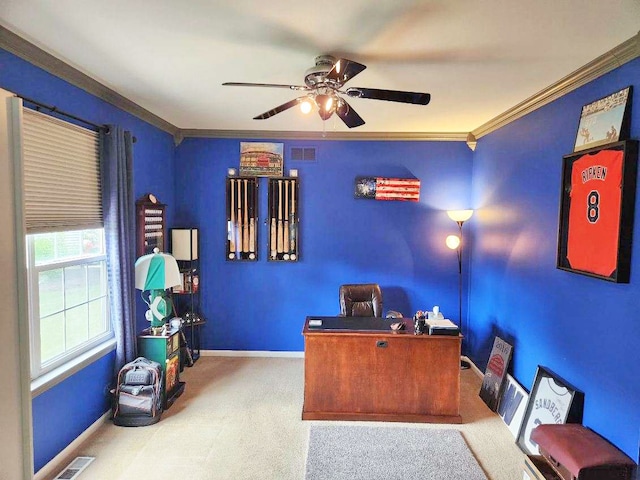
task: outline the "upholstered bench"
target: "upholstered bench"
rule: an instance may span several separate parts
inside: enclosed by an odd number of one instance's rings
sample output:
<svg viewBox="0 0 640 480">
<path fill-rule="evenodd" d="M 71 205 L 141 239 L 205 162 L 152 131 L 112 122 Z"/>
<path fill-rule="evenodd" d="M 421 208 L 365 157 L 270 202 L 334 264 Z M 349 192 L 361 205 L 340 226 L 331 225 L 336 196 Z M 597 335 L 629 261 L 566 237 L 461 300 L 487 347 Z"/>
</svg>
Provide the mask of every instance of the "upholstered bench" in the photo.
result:
<svg viewBox="0 0 640 480">
<path fill-rule="evenodd" d="M 591 430 L 579 424 L 543 424 L 532 430 L 531 439 L 537 443 L 541 454 L 564 480 L 632 480 L 636 466 L 635 462 L 612 444 Z"/>
</svg>

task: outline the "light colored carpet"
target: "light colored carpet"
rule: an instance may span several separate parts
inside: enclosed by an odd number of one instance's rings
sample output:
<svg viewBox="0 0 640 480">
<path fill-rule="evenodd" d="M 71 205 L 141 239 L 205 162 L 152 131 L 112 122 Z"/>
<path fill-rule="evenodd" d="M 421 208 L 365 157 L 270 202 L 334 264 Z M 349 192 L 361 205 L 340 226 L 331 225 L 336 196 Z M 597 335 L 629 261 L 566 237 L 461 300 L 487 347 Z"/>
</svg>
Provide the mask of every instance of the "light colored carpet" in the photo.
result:
<svg viewBox="0 0 640 480">
<path fill-rule="evenodd" d="M 437 429 L 448 428 L 461 431 L 471 451 L 490 480 L 517 480 L 522 478 L 523 456 L 508 429 L 497 415 L 489 410 L 478 396 L 482 379 L 470 369 L 461 372 L 461 425 L 355 422 L 310 422 L 301 420 L 304 389 L 304 360 L 297 358 L 202 357 L 192 368 L 185 369 L 180 378 L 187 383 L 185 392 L 163 416 L 159 424 L 137 428 L 118 427 L 107 421 L 44 479 L 50 480 L 76 455 L 96 456 L 96 460 L 81 474 L 79 480 L 242 480 L 303 480 L 305 472 L 305 458 L 311 425 L 356 425 Z"/>
<path fill-rule="evenodd" d="M 312 425 L 310 430 L 309 445 L 306 469 L 306 480 L 470 480 L 487 480 L 459 431 L 450 429 L 441 430 L 405 427 L 399 428 L 380 426 L 354 426 Z"/>
</svg>

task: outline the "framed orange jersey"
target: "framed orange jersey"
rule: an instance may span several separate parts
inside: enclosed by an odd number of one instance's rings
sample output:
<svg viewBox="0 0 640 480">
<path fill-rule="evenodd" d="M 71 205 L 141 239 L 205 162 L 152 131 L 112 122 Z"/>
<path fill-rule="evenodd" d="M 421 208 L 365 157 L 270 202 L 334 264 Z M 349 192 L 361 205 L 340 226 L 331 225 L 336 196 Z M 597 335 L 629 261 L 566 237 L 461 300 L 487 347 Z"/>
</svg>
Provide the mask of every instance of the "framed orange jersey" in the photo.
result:
<svg viewBox="0 0 640 480">
<path fill-rule="evenodd" d="M 638 147 L 637 141 L 628 140 L 563 156 L 562 183 L 557 260 L 557 268 L 620 283 L 629 283 L 631 246 L 634 214 Z"/>
</svg>

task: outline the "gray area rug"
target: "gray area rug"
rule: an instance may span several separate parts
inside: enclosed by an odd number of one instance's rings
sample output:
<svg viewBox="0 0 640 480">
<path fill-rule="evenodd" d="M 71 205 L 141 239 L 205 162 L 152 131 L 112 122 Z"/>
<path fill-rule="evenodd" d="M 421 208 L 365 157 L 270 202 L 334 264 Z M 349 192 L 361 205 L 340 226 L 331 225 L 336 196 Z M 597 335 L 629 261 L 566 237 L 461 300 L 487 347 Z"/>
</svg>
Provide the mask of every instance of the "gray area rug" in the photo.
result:
<svg viewBox="0 0 640 480">
<path fill-rule="evenodd" d="M 329 425 L 312 425 L 310 429 L 309 446 L 307 458 L 305 480 L 338 480 L 342 479 L 357 480 L 401 480 L 488 480 L 483 472 L 459 431 L 450 429 L 436 429 L 393 427 L 381 427 Z"/>
</svg>

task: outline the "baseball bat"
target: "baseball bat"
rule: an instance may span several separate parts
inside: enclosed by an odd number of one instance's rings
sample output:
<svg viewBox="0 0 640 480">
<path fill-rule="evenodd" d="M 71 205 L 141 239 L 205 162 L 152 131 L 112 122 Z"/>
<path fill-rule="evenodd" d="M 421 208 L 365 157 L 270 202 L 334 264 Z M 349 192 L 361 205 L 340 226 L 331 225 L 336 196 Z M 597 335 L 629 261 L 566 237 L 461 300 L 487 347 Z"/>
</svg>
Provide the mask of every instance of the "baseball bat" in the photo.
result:
<svg viewBox="0 0 640 480">
<path fill-rule="evenodd" d="M 275 258 L 277 253 L 277 240 L 275 212 L 275 181 L 270 182 L 270 215 L 271 219 L 270 232 L 270 250 L 271 258 Z"/>
<path fill-rule="evenodd" d="M 243 221 L 243 252 L 249 252 L 249 233 L 248 229 L 249 225 L 248 216 L 248 180 L 244 178 L 244 197 L 243 216 L 244 214 Z"/>
<path fill-rule="evenodd" d="M 242 245 L 242 227 L 241 204 L 241 181 L 239 178 L 237 182 L 237 226 L 236 230 L 237 234 L 237 249 L 243 252 Z"/>
<path fill-rule="evenodd" d="M 284 182 L 284 196 L 285 200 L 284 213 L 284 222 L 283 229 L 284 227 L 283 236 L 284 236 L 283 241 L 283 251 L 288 254 L 290 250 L 289 247 L 289 222 L 288 218 L 289 214 L 288 197 L 288 185 L 289 183 L 286 179 Z"/>
<path fill-rule="evenodd" d="M 229 253 L 235 253 L 235 218 L 234 191 L 235 187 L 233 179 L 230 179 L 230 197 L 231 195 L 230 204 L 230 221 L 228 229 L 229 231 Z"/>
<path fill-rule="evenodd" d="M 255 183 L 252 182 L 251 189 L 249 197 L 249 215 L 250 219 L 249 228 L 249 250 L 251 253 L 255 252 L 255 217 L 254 213 L 255 191 Z"/>
<path fill-rule="evenodd" d="M 282 227 L 283 229 L 282 218 L 282 181 L 278 179 L 278 211 L 277 234 L 277 253 L 283 253 L 283 243 L 284 239 L 283 232 Z"/>
<path fill-rule="evenodd" d="M 296 249 L 296 238 L 295 215 L 295 208 L 296 204 L 295 201 L 296 181 L 292 179 L 291 184 L 291 194 L 290 225 L 290 251 L 295 253 Z"/>
</svg>

